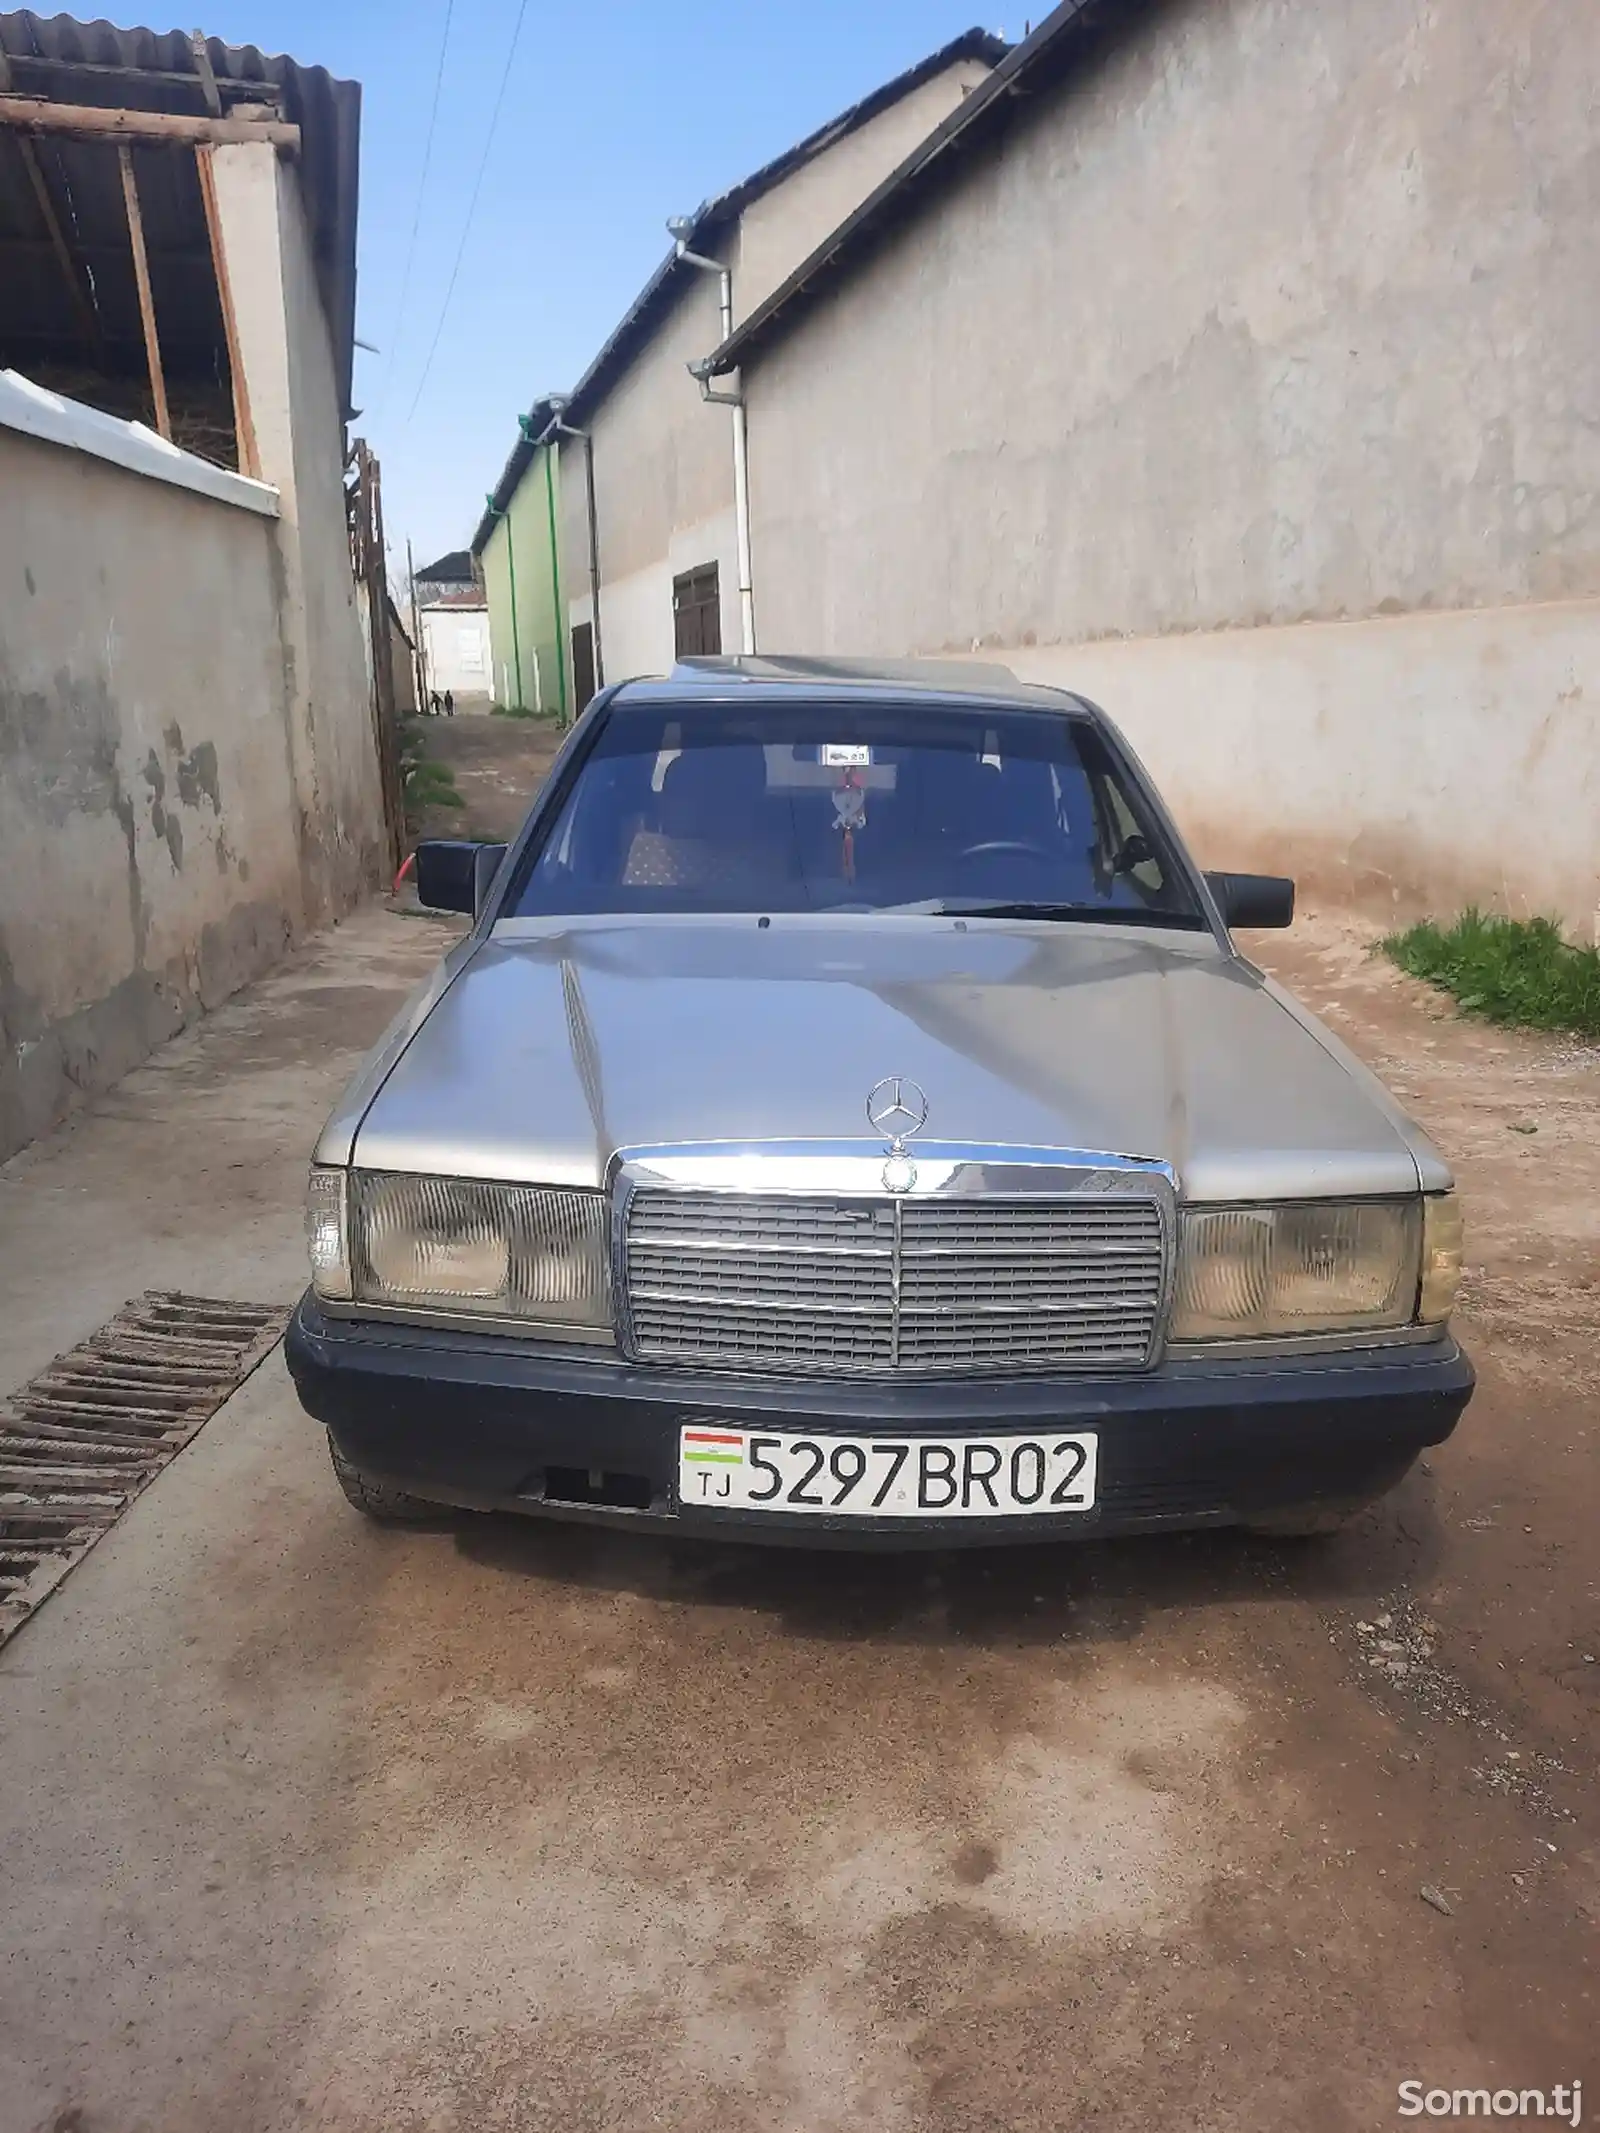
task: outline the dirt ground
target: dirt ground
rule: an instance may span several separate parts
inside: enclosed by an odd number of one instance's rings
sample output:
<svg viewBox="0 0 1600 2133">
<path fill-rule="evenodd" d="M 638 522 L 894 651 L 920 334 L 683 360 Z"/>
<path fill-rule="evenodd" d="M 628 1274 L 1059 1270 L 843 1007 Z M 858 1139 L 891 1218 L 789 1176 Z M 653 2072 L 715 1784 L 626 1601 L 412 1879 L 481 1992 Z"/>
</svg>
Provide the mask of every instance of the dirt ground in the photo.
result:
<svg viewBox="0 0 1600 2133">
<path fill-rule="evenodd" d="M 1313 913 L 1269 960 L 1397 1088 L 1458 1164 L 1472 1222 L 1466 1333 L 1482 1386 L 1457 1435 L 1347 1536 L 1296 1548 L 1222 1535 L 931 1558 L 765 1553 L 488 1519 L 385 1533 L 346 1509 L 276 1357 L 237 1394 L 0 1657 L 0 2133 L 599 2133 L 1053 2133 L 1064 2127 L 1332 2133 L 1398 2124 L 1397 2084 L 1544 2088 L 1599 2074 L 1595 1737 L 1600 1690 L 1596 1349 L 1600 1312 L 1600 1056 L 1577 1046 L 1468 1027 L 1366 952 L 1366 929 Z M 0 1168 L 0 1387 L 13 1385 L 152 1282 L 270 1301 L 297 1290 L 302 1162 L 337 1084 L 448 936 L 436 922 L 369 910 L 149 1062 L 55 1137 Z"/>
<path fill-rule="evenodd" d="M 514 719 L 482 713 L 458 713 L 454 718 L 432 717 L 418 722 L 425 755 L 451 767 L 464 806 L 460 810 L 434 806 L 424 810 L 418 824 L 418 835 L 508 840 L 518 828 L 565 735 L 551 720 Z"/>
</svg>

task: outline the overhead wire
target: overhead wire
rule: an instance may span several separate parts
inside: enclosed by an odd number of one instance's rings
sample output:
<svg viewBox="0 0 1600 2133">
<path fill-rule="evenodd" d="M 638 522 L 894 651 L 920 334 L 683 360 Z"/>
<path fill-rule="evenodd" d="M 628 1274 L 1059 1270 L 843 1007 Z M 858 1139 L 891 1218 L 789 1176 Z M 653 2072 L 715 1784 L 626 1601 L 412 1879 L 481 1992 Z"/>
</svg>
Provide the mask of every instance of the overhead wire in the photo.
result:
<svg viewBox="0 0 1600 2133">
<path fill-rule="evenodd" d="M 455 0 L 446 0 L 444 19 L 413 217 L 406 251 L 394 330 L 379 392 L 379 404 L 387 395 L 404 334 L 406 308 L 434 143 Z"/>
<path fill-rule="evenodd" d="M 408 422 L 414 416 L 430 373 L 448 315 L 450 303 L 463 261 L 506 94 L 528 6 L 528 0 L 520 1 L 500 81 L 485 136 L 483 147 L 453 264 L 445 289 L 431 342 L 406 418 Z"/>
</svg>

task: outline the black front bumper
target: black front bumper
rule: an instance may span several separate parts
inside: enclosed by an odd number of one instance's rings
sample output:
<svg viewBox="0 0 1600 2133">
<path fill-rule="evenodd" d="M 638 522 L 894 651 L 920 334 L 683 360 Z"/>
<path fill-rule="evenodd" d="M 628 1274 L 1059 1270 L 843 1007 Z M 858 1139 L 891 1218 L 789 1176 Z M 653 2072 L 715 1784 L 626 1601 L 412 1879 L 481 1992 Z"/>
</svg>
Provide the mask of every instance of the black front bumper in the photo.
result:
<svg viewBox="0 0 1600 2133">
<path fill-rule="evenodd" d="M 290 1321 L 286 1358 L 302 1403 L 360 1471 L 420 1497 L 442 1503 L 818 1545 L 949 1546 L 1238 1523 L 1293 1508 L 1375 1497 L 1400 1479 L 1421 1449 L 1448 1436 L 1473 1391 L 1473 1368 L 1454 1340 L 1293 1358 L 1170 1361 L 1150 1376 L 921 1382 L 746 1378 L 623 1363 L 610 1352 L 556 1348 L 514 1338 L 340 1319 L 306 1296 Z M 677 1431 L 686 1422 L 794 1433 L 927 1437 L 1091 1428 L 1099 1434 L 1099 1501 L 1094 1512 L 925 1522 L 706 1510 L 677 1501 Z"/>
</svg>

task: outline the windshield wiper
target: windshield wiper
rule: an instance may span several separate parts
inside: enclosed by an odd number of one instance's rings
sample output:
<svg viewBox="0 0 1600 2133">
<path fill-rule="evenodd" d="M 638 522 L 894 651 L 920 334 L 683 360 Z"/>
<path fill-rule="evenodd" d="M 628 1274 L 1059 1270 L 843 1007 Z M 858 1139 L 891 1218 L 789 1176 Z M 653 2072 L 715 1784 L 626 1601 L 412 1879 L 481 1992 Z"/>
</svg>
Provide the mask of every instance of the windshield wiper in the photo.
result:
<svg viewBox="0 0 1600 2133">
<path fill-rule="evenodd" d="M 1029 900 L 981 900 L 935 899 L 892 908 L 918 914 L 939 916 L 1032 919 L 1060 922 L 1143 924 L 1184 928 L 1204 923 L 1191 914 L 1160 911 L 1142 907 Z"/>
</svg>

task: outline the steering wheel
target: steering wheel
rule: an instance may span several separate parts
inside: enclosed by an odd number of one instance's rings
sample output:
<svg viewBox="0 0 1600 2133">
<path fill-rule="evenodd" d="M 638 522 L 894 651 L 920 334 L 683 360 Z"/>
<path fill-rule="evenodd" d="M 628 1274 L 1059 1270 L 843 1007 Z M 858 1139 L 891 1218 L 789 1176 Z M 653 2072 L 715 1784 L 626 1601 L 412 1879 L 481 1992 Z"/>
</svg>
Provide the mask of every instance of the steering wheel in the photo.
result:
<svg viewBox="0 0 1600 2133">
<path fill-rule="evenodd" d="M 962 850 L 957 856 L 957 864 L 964 864 L 982 857 L 1002 854 L 1019 855 L 1048 863 L 1050 856 L 1043 847 L 1029 840 L 1015 839 L 995 839 L 978 843 Z"/>
</svg>

